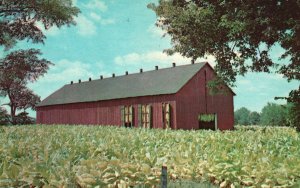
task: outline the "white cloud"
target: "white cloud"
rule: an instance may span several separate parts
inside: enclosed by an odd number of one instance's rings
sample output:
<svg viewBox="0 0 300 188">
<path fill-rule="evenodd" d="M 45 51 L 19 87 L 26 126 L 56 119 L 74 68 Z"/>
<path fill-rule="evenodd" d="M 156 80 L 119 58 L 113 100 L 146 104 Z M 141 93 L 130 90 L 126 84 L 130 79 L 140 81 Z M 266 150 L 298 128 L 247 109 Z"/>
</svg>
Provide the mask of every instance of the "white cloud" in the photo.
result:
<svg viewBox="0 0 300 188">
<path fill-rule="evenodd" d="M 91 77 L 93 80 L 98 79 L 101 74 L 105 77 L 110 77 L 111 75 L 110 73 L 105 71 L 105 64 L 100 61 L 95 64 L 90 64 L 84 63 L 80 61 L 72 61 L 65 59 L 55 62 L 55 65 L 50 67 L 49 71 L 44 76 L 37 80 L 37 82 L 28 84 L 29 88 L 33 89 L 35 93 L 37 93 L 43 99 L 64 85 L 69 84 L 71 80 L 75 83 L 78 83 L 78 80 L 81 79 L 81 81 L 87 81 Z"/>
<path fill-rule="evenodd" d="M 54 26 L 50 27 L 52 28 L 47 29 L 46 30 L 43 24 L 44 23 L 39 22 L 37 22 L 36 25 L 46 36 L 55 36 L 59 34 L 60 30 L 60 29 L 64 29 L 62 28 L 59 29 L 58 27 Z"/>
<path fill-rule="evenodd" d="M 76 19 L 78 31 L 79 34 L 83 36 L 93 35 L 96 34 L 96 28 L 95 24 L 86 17 L 83 15 L 81 15 L 76 18 Z"/>
<path fill-rule="evenodd" d="M 84 6 L 92 10 L 98 10 L 102 12 L 105 12 L 107 10 L 107 6 L 103 1 L 97 0 L 92 0 L 87 4 Z"/>
<path fill-rule="evenodd" d="M 152 24 L 149 26 L 147 31 L 154 37 L 163 37 L 164 34 L 166 34 L 166 31 L 165 31 L 160 28 L 156 26 L 154 25 L 156 24 Z"/>
<path fill-rule="evenodd" d="M 187 64 L 191 62 L 191 58 L 188 58 L 184 57 L 178 53 L 176 53 L 171 56 L 170 56 L 165 53 L 158 51 L 153 51 L 149 52 L 140 54 L 136 53 L 132 53 L 122 56 L 116 56 L 114 60 L 115 64 L 122 66 L 135 65 L 143 64 L 146 63 L 151 64 L 155 63 L 158 65 L 169 65 L 173 62 L 174 62 L 179 65 L 182 64 Z M 205 59 L 206 58 L 199 59 L 196 61 L 201 62 L 206 61 L 213 65 L 214 58 L 213 56 L 209 56 Z"/>
<path fill-rule="evenodd" d="M 137 64 L 150 63 L 168 64 L 172 63 L 173 62 L 177 62 L 178 64 L 182 64 L 190 62 L 191 60 L 182 56 L 178 54 L 171 55 L 173 56 L 168 56 L 168 55 L 162 52 L 158 51 L 151 51 L 153 52 L 143 53 L 145 54 L 132 53 L 122 56 L 117 56 L 115 59 L 115 63 L 118 65 L 124 66 Z"/>
<path fill-rule="evenodd" d="M 102 19 L 100 15 L 96 14 L 95 12 L 91 12 L 90 15 L 90 17 L 96 21 L 100 21 Z"/>
<path fill-rule="evenodd" d="M 92 77 L 94 76 L 92 72 L 93 68 L 89 64 L 85 64 L 79 61 L 76 61 L 62 60 L 58 62 L 53 66 L 50 69 L 48 73 L 42 78 L 37 82 L 48 83 L 59 82 L 59 83 L 63 82 L 67 83 L 72 80 L 75 79 L 88 79 L 88 77 Z"/>
<path fill-rule="evenodd" d="M 115 20 L 113 19 L 102 19 L 100 23 L 103 25 L 105 25 L 114 24 L 115 22 Z"/>
<path fill-rule="evenodd" d="M 113 19 L 105 19 L 103 18 L 98 14 L 94 12 L 92 12 L 91 14 L 90 12 L 90 17 L 95 21 L 101 24 L 102 25 L 114 24 L 115 22 L 115 20 Z"/>
<path fill-rule="evenodd" d="M 237 80 L 237 84 L 246 85 L 252 84 L 251 83 L 249 80 L 245 79 L 240 79 L 242 80 Z"/>
<path fill-rule="evenodd" d="M 275 73 L 277 74 L 270 74 L 269 77 L 270 79 L 277 80 L 285 80 L 287 79 L 283 77 L 283 74 L 279 74 Z"/>
</svg>

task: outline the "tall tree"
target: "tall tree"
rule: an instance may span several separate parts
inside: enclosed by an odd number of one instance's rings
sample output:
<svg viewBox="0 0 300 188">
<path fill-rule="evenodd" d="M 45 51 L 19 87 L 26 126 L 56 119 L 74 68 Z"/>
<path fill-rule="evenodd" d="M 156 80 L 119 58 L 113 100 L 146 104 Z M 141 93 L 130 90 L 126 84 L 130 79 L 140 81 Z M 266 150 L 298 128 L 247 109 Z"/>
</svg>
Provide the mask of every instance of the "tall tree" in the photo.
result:
<svg viewBox="0 0 300 188">
<path fill-rule="evenodd" d="M 62 27 L 60 26 L 75 24 L 74 17 L 77 16 L 80 11 L 77 7 L 73 6 L 72 0 L 0 0 L 0 45 L 4 45 L 7 49 L 13 46 L 17 40 L 23 40 L 25 39 L 30 40 L 35 43 L 43 42 L 46 37 L 42 31 L 36 24 L 40 23 L 47 29 L 53 26 Z"/>
<path fill-rule="evenodd" d="M 287 126 L 288 124 L 287 118 L 288 116 L 288 111 L 286 107 L 286 106 L 273 103 L 268 103 L 267 105 L 263 107 L 261 115 L 261 123 L 262 125 L 273 126 Z"/>
<path fill-rule="evenodd" d="M 73 6 L 73 0 L 0 0 L 0 46 L 4 46 L 7 50 L 13 47 L 16 42 L 22 40 L 26 40 L 35 43 L 43 43 L 46 37 L 40 25 L 46 29 L 48 29 L 53 26 L 57 26 L 59 28 L 64 25 L 70 26 L 75 24 L 74 17 L 76 17 L 80 11 L 77 7 Z M 34 109 L 36 104 L 40 101 L 39 97 L 26 87 L 26 83 L 36 81 L 39 77 L 45 74 L 52 63 L 40 57 L 42 53 L 38 50 L 30 49 L 28 50 L 19 50 L 8 54 L 7 56 L 0 60 L 0 96 L 8 97 L 10 102 L 6 105 L 10 106 L 11 121 L 13 124 L 17 123 L 16 119 L 16 111 L 30 108 Z M 24 110 L 23 114 L 17 115 L 18 122 L 21 122 L 19 120 L 27 116 Z"/>
<path fill-rule="evenodd" d="M 39 57 L 42 53 L 38 50 L 29 49 L 31 50 L 20 50 L 12 52 L 2 59 L 0 59 L 0 87 L 1 95 L 8 98 L 10 102 L 3 105 L 7 105 L 10 107 L 11 123 L 15 125 L 15 118 L 17 110 L 25 110 L 29 108 L 34 109 L 36 104 L 40 101 L 40 98 L 29 89 L 26 86 L 27 83 L 36 81 L 39 77 L 45 74 L 52 63 L 51 62 Z"/>
<path fill-rule="evenodd" d="M 259 1 L 247 0 L 159 0 L 159 5 L 149 4 L 148 7 L 155 11 L 158 18 L 157 22 L 157 26 L 165 30 L 172 40 L 173 48 L 165 50 L 169 55 L 178 52 L 187 57 L 190 57 L 195 60 L 206 55 L 214 55 L 216 59 L 217 63 L 215 68 L 221 78 L 228 84 L 233 85 L 238 74 L 243 75 L 248 71 L 263 72 L 275 72 L 281 74 L 290 81 L 293 80 L 300 80 L 300 1 L 293 0 L 289 1 L 285 0 Z M 285 59 L 289 63 L 279 63 L 271 59 L 270 52 L 275 45 L 282 47 L 285 51 L 281 54 L 279 59 Z M 300 87 L 289 94 L 289 100 L 300 101 Z"/>
<path fill-rule="evenodd" d="M 243 107 L 235 111 L 234 116 L 235 120 L 235 124 L 242 125 L 250 125 L 250 123 L 249 116 L 251 112 L 247 108 Z"/>
</svg>

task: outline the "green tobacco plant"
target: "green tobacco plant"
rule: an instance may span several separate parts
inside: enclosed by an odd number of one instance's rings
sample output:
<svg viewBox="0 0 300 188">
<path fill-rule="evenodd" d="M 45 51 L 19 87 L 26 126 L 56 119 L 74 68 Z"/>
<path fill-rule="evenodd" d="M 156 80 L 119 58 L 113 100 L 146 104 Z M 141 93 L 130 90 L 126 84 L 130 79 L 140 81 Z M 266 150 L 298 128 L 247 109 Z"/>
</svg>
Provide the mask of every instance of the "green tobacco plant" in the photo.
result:
<svg viewBox="0 0 300 188">
<path fill-rule="evenodd" d="M 198 118 L 199 121 L 208 122 L 214 121 L 215 119 L 215 115 L 213 114 L 200 114 Z"/>
<path fill-rule="evenodd" d="M 236 131 L 196 131 L 145 129 L 137 128 L 133 129 L 105 126 L 34 126 L 21 126 L 1 127 L 0 140 L 0 187 L 98 187 L 133 187 L 138 186 L 151 187 L 160 186 L 161 165 L 166 165 L 168 169 L 168 181 L 170 185 L 182 182 L 206 182 L 222 187 L 299 187 L 300 157 L 300 135 L 293 128 L 281 127 L 253 127 L 254 131 L 239 127 Z"/>
</svg>

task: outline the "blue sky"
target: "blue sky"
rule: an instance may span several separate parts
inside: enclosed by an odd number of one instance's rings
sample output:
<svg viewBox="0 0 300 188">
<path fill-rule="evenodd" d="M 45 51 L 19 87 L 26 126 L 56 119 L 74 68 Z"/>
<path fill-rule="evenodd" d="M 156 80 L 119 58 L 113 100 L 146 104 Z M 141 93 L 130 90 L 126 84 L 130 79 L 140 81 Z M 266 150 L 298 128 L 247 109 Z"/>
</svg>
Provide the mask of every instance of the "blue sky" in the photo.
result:
<svg viewBox="0 0 300 188">
<path fill-rule="evenodd" d="M 35 91 L 43 99 L 59 88 L 68 83 L 72 80 L 78 83 L 78 79 L 86 80 L 90 77 L 97 80 L 101 74 L 109 78 L 113 72 L 117 75 L 121 75 L 128 71 L 129 73 L 138 72 L 140 68 L 147 70 L 154 69 L 155 64 L 162 68 L 171 66 L 172 62 L 176 62 L 178 65 L 190 63 L 190 59 L 185 58 L 178 54 L 172 56 L 168 56 L 161 51 L 171 46 L 169 37 L 162 37 L 163 33 L 160 29 L 155 26 L 156 17 L 154 12 L 147 8 L 147 4 L 156 1 L 146 0 L 83 0 L 81 1 L 74 1 L 82 12 L 76 20 L 78 25 L 69 27 L 55 28 L 45 31 L 47 38 L 44 45 L 24 42 L 18 43 L 16 48 L 39 48 L 43 51 L 43 56 L 55 64 L 44 77 L 39 79 L 36 83 L 29 84 L 29 87 Z M 300 84 L 296 81 L 289 83 L 279 75 L 258 73 L 250 73 L 243 77 L 239 77 L 236 84 L 238 86 L 233 89 L 237 94 L 234 100 L 235 110 L 243 106 L 251 110 L 260 111 L 267 102 L 285 103 L 285 101 L 274 101 L 274 96 L 287 96 L 289 91 L 295 88 Z M 282 51 L 282 49 L 276 47 L 272 53 L 272 57 L 277 58 Z M 205 58 L 197 61 L 207 61 L 214 66 L 214 59 L 211 55 Z M 30 115 L 35 116 L 35 112 L 30 112 Z"/>
</svg>

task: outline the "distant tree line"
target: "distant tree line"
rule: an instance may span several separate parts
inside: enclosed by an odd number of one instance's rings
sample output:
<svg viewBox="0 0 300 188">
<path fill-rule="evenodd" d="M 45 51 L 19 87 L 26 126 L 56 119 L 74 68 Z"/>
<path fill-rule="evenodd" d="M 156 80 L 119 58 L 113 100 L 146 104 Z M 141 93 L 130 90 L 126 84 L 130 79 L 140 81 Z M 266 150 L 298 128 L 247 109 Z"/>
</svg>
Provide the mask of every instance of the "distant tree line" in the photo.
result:
<svg viewBox="0 0 300 188">
<path fill-rule="evenodd" d="M 254 125 L 275 126 L 294 126 L 298 128 L 300 127 L 298 122 L 297 119 L 299 119 L 300 114 L 294 114 L 295 112 L 297 113 L 297 111 L 295 111 L 295 106 L 297 106 L 290 103 L 283 105 L 281 105 L 273 103 L 267 103 L 267 105 L 263 107 L 261 114 L 255 111 L 251 112 L 248 108 L 243 107 L 239 109 L 234 112 L 234 116 L 235 124 L 238 125 Z"/>
</svg>

